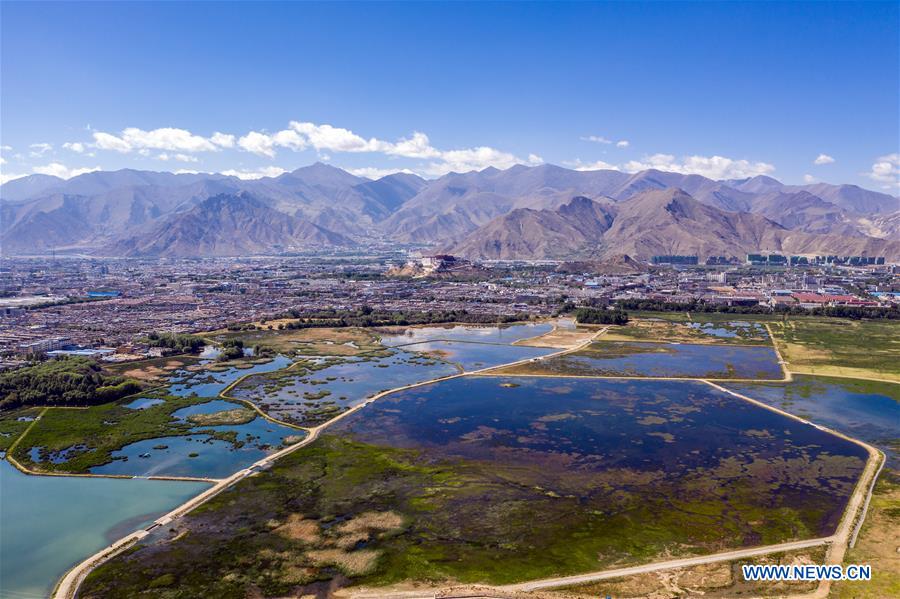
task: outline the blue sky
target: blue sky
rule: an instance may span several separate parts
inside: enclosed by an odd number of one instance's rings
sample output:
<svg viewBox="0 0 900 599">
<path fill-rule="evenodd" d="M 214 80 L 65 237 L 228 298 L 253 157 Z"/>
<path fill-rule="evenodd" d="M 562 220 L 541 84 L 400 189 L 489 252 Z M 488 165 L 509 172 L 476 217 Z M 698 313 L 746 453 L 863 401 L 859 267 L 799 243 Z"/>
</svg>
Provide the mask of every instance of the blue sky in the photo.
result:
<svg viewBox="0 0 900 599">
<path fill-rule="evenodd" d="M 722 178 L 768 174 L 791 184 L 807 181 L 847 182 L 896 192 L 900 138 L 900 11 L 898 2 L 832 3 L 372 3 L 1 3 L 0 138 L 4 179 L 40 171 L 67 176 L 93 168 L 213 171 L 252 176 L 324 161 L 370 176 L 403 169 L 431 177 L 455 170 L 547 162 L 578 168 L 608 167 L 631 171 L 649 166 Z"/>
</svg>

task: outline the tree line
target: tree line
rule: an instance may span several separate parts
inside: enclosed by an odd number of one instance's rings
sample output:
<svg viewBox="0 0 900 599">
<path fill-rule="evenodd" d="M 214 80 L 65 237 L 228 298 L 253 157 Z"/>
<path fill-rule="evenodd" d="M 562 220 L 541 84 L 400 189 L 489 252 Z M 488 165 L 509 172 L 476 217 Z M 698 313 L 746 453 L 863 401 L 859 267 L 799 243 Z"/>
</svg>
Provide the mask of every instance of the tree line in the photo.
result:
<svg viewBox="0 0 900 599">
<path fill-rule="evenodd" d="M 32 405 L 51 406 L 80 406 L 101 404 L 116 400 L 140 391 L 141 387 L 136 381 L 117 375 L 111 375 L 103 371 L 95 361 L 82 357 L 64 357 L 0 373 L 0 410 Z"/>
<path fill-rule="evenodd" d="M 638 299 L 618 300 L 615 304 L 618 309 L 627 310 L 669 312 L 681 312 L 747 314 L 805 315 L 857 319 L 888 319 L 893 320 L 900 319 L 900 309 L 893 307 L 827 306 L 812 308 L 805 308 L 798 306 L 782 306 L 772 307 L 760 305 L 746 306 L 730 306 L 722 304 L 704 302 L 699 300 L 690 302 L 669 302 L 660 300 Z"/>
</svg>

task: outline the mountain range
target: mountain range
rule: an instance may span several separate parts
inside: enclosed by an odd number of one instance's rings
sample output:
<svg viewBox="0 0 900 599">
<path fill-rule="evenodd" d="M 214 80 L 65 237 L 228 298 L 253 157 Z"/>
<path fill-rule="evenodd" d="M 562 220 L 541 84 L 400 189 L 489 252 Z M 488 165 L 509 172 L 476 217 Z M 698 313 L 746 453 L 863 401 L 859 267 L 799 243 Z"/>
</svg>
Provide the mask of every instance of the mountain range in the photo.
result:
<svg viewBox="0 0 900 599">
<path fill-rule="evenodd" d="M 132 170 L 98 171 L 65 180 L 43 174 L 24 177 L 0 185 L 0 250 L 9 255 L 41 254 L 52 251 L 121 256 L 228 256 L 266 254 L 346 247 L 375 243 L 421 243 L 470 258 L 597 260 L 624 253 L 644 259 L 659 253 L 737 256 L 756 251 L 883 255 L 900 260 L 900 199 L 851 185 L 785 185 L 768 176 L 718 181 L 699 176 L 648 170 L 632 174 L 611 170 L 577 171 L 551 165 L 452 173 L 431 181 L 403 172 L 371 181 L 322 162 L 274 177 L 248 180 L 217 174 L 180 174 Z"/>
</svg>

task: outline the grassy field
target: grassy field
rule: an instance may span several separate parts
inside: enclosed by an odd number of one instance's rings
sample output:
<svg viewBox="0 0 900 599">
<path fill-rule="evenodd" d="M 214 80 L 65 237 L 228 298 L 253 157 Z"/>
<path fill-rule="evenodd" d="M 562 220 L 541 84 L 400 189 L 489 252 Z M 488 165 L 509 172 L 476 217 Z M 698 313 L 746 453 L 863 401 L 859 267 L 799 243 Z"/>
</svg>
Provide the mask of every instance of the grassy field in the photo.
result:
<svg viewBox="0 0 900 599">
<path fill-rule="evenodd" d="M 600 337 L 601 340 L 618 341 L 643 341 L 720 344 L 765 345 L 772 343 L 764 328 L 755 325 L 750 321 L 743 320 L 703 321 L 680 321 L 644 318 L 631 320 L 627 325 L 612 327 Z M 707 328 L 692 325 L 701 325 L 707 323 L 712 326 Z M 740 326 L 733 323 L 741 323 L 749 326 Z"/>
<path fill-rule="evenodd" d="M 18 409 L 0 412 L 0 451 L 6 451 L 25 430 L 31 424 L 31 420 L 20 420 L 20 418 L 29 419 L 33 419 L 41 412 L 43 408 L 20 408 Z"/>
<path fill-rule="evenodd" d="M 52 472 L 87 473 L 90 468 L 107 463 L 111 460 L 111 453 L 133 442 L 160 437 L 187 434 L 196 423 L 173 419 L 171 414 L 178 409 L 209 400 L 195 397 L 180 397 L 145 394 L 140 397 L 160 397 L 166 400 L 162 403 L 139 410 L 124 407 L 133 397 L 116 402 L 88 408 L 52 408 L 41 418 L 16 447 L 13 456 L 22 465 L 35 471 Z M 64 450 L 69 450 L 65 461 L 54 463 L 46 458 Z M 35 462 L 30 458 L 31 447 L 40 447 L 43 461 Z M 222 439 L 227 438 L 223 432 Z"/>
<path fill-rule="evenodd" d="M 773 322 L 769 324 L 778 348 L 792 372 L 809 374 L 871 378 L 900 381 L 900 321 L 879 320 L 867 321 L 807 317 L 789 319 L 784 322 Z"/>
<path fill-rule="evenodd" d="M 324 355 L 351 356 L 382 349 L 378 339 L 370 332 L 363 329 L 347 327 L 349 328 L 318 328 L 271 330 L 257 330 L 220 333 L 210 337 L 218 342 L 227 339 L 241 339 L 246 347 L 260 345 L 280 354 L 289 355 Z"/>
</svg>

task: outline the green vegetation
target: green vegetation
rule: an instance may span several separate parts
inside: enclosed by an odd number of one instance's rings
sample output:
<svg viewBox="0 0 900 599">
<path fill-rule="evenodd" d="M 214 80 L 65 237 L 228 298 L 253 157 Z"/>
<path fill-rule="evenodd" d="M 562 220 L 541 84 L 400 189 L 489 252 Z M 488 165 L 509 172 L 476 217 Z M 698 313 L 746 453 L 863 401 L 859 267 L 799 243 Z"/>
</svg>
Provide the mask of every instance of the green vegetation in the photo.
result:
<svg viewBox="0 0 900 599">
<path fill-rule="evenodd" d="M 668 302 L 659 300 L 634 299 L 616 301 L 617 307 L 623 310 L 637 310 L 642 311 L 708 313 L 713 312 L 733 314 L 756 314 L 799 315 L 855 319 L 875 319 L 900 320 L 900 309 L 893 308 L 840 306 L 826 307 L 808 309 L 800 307 L 781 307 L 773 308 L 761 305 L 745 306 L 732 306 L 721 304 L 707 303 L 701 300 L 683 303 L 679 302 Z"/>
<path fill-rule="evenodd" d="M 93 405 L 112 401 L 139 391 L 141 386 L 135 381 L 104 372 L 95 361 L 81 357 L 66 357 L 0 373 L 0 411 L 30 405 L 59 406 L 74 406 Z"/>
<path fill-rule="evenodd" d="M 133 442 L 160 437 L 188 434 L 197 425 L 192 422 L 173 418 L 172 413 L 178 409 L 210 400 L 193 397 L 179 397 L 156 394 L 149 394 L 142 397 L 157 397 L 165 401 L 139 410 L 125 407 L 133 398 L 82 409 L 49 409 L 13 451 L 13 457 L 27 468 L 40 471 L 83 473 L 94 467 L 107 463 L 112 459 L 111 453 Z M 41 461 L 35 463 L 30 456 L 32 447 L 38 447 Z M 48 460 L 52 456 L 67 458 L 58 463 Z M 225 438 L 224 434 L 208 431 L 218 438 Z"/>
<path fill-rule="evenodd" d="M 215 340 L 224 344 L 233 339 L 242 341 L 245 346 L 253 344 L 255 356 L 263 357 L 277 354 L 288 355 L 318 355 L 331 356 L 335 355 L 346 356 L 385 350 L 371 331 L 353 327 L 339 328 L 308 328 L 302 329 L 284 328 L 282 322 L 274 329 L 249 329 L 218 334 L 214 336 Z"/>
<path fill-rule="evenodd" d="M 228 338 L 223 341 L 221 345 L 221 353 L 218 359 L 220 361 L 227 361 L 242 358 L 244 355 L 244 343 L 241 339 L 233 338 Z"/>
<path fill-rule="evenodd" d="M 151 332 L 147 338 L 148 344 L 152 347 L 160 347 L 169 349 L 174 353 L 198 353 L 206 343 L 203 338 L 187 334 L 161 333 Z"/>
<path fill-rule="evenodd" d="M 154 540 L 104 564 L 90 574 L 84 585 L 84 595 L 109 597 L 168 596 L 175 589 L 184 596 L 246 597 L 251 591 L 267 596 L 314 594 L 316 589 L 342 585 L 340 573 L 352 584 L 387 585 L 408 581 L 509 583 L 648 561 L 657 557 L 698 554 L 749 544 L 769 544 L 812 535 L 828 506 L 811 501 L 804 509 L 768 506 L 769 486 L 744 475 L 731 462 L 670 478 L 628 470 L 597 472 L 539 468 L 527 464 L 438 458 L 420 450 L 391 448 L 358 442 L 344 435 L 327 435 L 277 462 L 272 469 L 247 479 L 191 513 L 164 539 Z M 765 458 L 746 467 L 753 472 L 773 472 Z M 800 474 L 815 483 L 822 471 L 812 468 Z M 168 591 L 148 590 L 164 584 Z"/>
<path fill-rule="evenodd" d="M 0 413 L 0 451 L 6 451 L 25 430 L 40 413 L 43 408 L 20 408 L 1 412 Z"/>
<path fill-rule="evenodd" d="M 770 327 L 779 348 L 791 371 L 810 374 L 851 376 L 861 378 L 871 377 L 900 381 L 900 321 L 856 321 L 815 318 L 792 318 L 781 322 L 771 323 Z"/>
<path fill-rule="evenodd" d="M 624 325 L 628 323 L 629 319 L 626 312 L 619 310 L 609 310 L 593 308 L 578 308 L 575 312 L 576 321 L 580 324 L 605 324 Z"/>
<path fill-rule="evenodd" d="M 761 324 L 744 320 L 729 320 L 713 321 L 699 320 L 691 322 L 670 319 L 648 318 L 633 319 L 625 326 L 608 331 L 601 338 L 605 341 L 634 341 L 751 345 L 770 345 L 771 341 L 767 332 Z"/>
<path fill-rule="evenodd" d="M 526 313 L 517 313 L 512 315 L 471 313 L 465 310 L 415 312 L 403 311 L 386 311 L 374 309 L 367 305 L 355 311 L 330 309 L 315 311 L 290 310 L 284 317 L 298 319 L 294 322 L 282 325 L 286 328 L 329 327 L 346 327 L 350 326 L 363 327 L 449 323 L 454 322 L 476 324 L 499 324 L 530 320 L 530 315 Z"/>
</svg>

